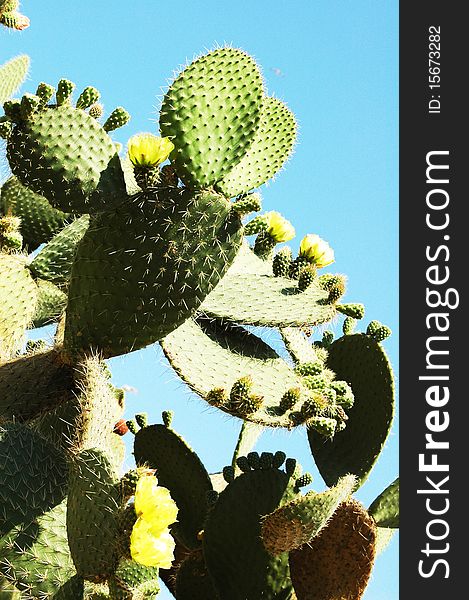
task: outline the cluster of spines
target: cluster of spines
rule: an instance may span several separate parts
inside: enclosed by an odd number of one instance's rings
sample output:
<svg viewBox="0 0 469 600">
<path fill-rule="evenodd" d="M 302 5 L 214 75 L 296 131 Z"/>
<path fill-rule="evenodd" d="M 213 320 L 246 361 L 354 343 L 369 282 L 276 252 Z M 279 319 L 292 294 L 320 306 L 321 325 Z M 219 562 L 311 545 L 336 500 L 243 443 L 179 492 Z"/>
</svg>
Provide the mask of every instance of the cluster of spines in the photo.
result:
<svg viewBox="0 0 469 600">
<path fill-rule="evenodd" d="M 247 417 L 260 409 L 263 403 L 263 397 L 259 395 L 251 393 L 253 382 L 252 377 L 248 375 L 240 378 L 234 382 L 229 393 L 223 388 L 213 388 L 206 396 L 206 400 L 215 407 L 222 408 L 228 412 L 240 417 Z"/>
<path fill-rule="evenodd" d="M 10 100 L 4 103 L 4 108 L 5 114 L 10 121 L 17 123 L 32 117 L 36 113 L 49 107 L 53 107 L 53 104 L 49 104 L 55 95 L 56 106 L 61 106 L 65 104 L 71 104 L 71 98 L 75 87 L 74 83 L 66 79 L 61 79 L 58 84 L 56 89 L 49 84 L 42 82 L 37 87 L 36 94 L 25 93 L 21 100 Z M 87 110 L 93 110 L 92 117 L 97 118 L 102 115 L 96 109 L 100 94 L 98 90 L 91 86 L 87 86 L 81 93 L 75 105 L 76 109 Z M 130 119 L 129 113 L 122 107 L 116 107 L 111 113 L 103 125 L 103 129 L 108 133 L 127 124 Z M 4 127 L 3 137 L 7 137 L 11 128 Z"/>
<path fill-rule="evenodd" d="M 342 275 L 325 274 L 318 277 L 317 268 L 306 256 L 300 255 L 293 259 L 291 247 L 285 246 L 275 254 L 272 263 L 272 269 L 274 277 L 281 277 L 293 279 L 298 282 L 298 291 L 302 292 L 306 290 L 316 281 L 320 288 L 328 292 L 328 297 L 322 301 L 325 304 L 336 304 L 339 299 L 344 295 L 346 286 L 346 277 Z M 356 304 L 352 305 L 336 305 L 342 308 L 341 312 L 348 315 L 347 310 L 359 313 L 361 305 Z M 350 307 L 358 307 L 355 311 Z M 354 318 L 362 318 L 358 316 Z"/>
</svg>

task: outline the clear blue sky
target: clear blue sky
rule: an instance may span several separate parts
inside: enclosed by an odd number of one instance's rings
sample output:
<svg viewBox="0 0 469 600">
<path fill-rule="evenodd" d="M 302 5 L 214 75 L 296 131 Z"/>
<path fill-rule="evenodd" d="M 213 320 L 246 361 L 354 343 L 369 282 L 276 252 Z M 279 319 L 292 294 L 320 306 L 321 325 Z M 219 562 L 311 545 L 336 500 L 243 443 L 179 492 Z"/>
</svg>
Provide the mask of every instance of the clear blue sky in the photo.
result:
<svg viewBox="0 0 469 600">
<path fill-rule="evenodd" d="M 155 131 L 160 92 L 175 68 L 216 43 L 231 43 L 254 55 L 263 68 L 269 92 L 286 101 L 297 116 L 300 126 L 299 144 L 286 169 L 263 191 L 264 209 L 280 211 L 296 225 L 298 240 L 308 232 L 317 233 L 332 244 L 337 256 L 333 271 L 349 275 L 347 300 L 362 302 L 367 306 L 366 322 L 375 318 L 391 326 L 395 335 L 384 343 L 396 370 L 398 355 L 398 0 L 297 0 L 179 1 L 165 3 L 149 0 L 98 2 L 93 0 L 36 2 L 23 0 L 23 10 L 31 19 L 31 28 L 21 33 L 0 30 L 0 63 L 23 51 L 32 57 L 31 79 L 22 90 L 33 91 L 40 80 L 55 83 L 63 76 L 75 81 L 79 89 L 89 84 L 100 88 L 107 113 L 120 104 L 131 112 L 132 122 L 113 137 L 125 144 L 129 136 L 142 130 Z M 151 421 L 159 420 L 162 409 L 175 410 L 174 427 L 184 435 L 212 472 L 229 463 L 239 424 L 210 410 L 183 387 L 169 369 L 155 346 L 123 358 L 110 361 L 116 383 L 134 386 L 139 392 L 127 396 L 127 416 L 146 410 Z M 395 600 L 398 596 L 398 536 L 378 560 L 364 600 Z M 313 473 L 317 490 L 324 487 L 310 455 L 304 431 L 265 433 L 257 447 L 260 451 L 282 449 Z M 367 505 L 398 474 L 398 437 L 396 420 L 386 449 L 358 497 Z M 164 590 L 161 599 L 172 597 Z"/>
</svg>

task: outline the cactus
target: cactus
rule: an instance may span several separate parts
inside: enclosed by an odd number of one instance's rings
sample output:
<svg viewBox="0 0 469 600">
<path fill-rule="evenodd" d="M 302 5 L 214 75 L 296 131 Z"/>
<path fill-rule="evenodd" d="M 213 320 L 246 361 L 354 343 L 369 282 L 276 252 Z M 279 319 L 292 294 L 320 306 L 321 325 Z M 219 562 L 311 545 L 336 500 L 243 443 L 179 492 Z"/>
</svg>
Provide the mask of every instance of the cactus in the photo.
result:
<svg viewBox="0 0 469 600">
<path fill-rule="evenodd" d="M 334 261 L 333 249 L 315 233 L 303 237 L 296 258 L 288 247 L 274 249 L 294 236 L 294 227 L 275 210 L 248 219 L 262 208 L 257 188 L 275 176 L 290 157 L 296 140 L 296 118 L 283 102 L 267 95 L 259 67 L 245 51 L 224 46 L 199 57 L 179 73 L 164 96 L 159 117 L 160 138 L 149 133 L 132 136 L 125 157 L 109 135 L 131 118 L 121 106 L 104 118 L 98 89 L 88 85 L 73 102 L 74 83 L 62 78 L 56 87 L 43 83 L 17 100 L 9 98 L 21 83 L 30 61 L 22 56 L 0 67 L 0 97 L 6 111 L 0 122 L 12 175 L 1 187 L 0 204 L 0 592 L 36 600 L 141 600 L 158 596 L 162 578 L 178 600 L 360 599 L 381 543 L 398 525 L 398 482 L 392 483 L 366 510 L 352 495 L 368 476 L 383 447 L 391 425 L 394 403 L 392 371 L 381 343 L 391 331 L 376 320 L 361 334 L 352 331 L 365 312 L 362 303 L 341 303 L 347 287 L 344 275 L 317 272 Z M 158 341 L 177 376 L 214 409 L 239 420 L 240 432 L 230 463 L 211 476 L 196 453 L 173 428 L 171 411 L 163 411 L 163 424 L 149 424 L 144 412 L 129 420 L 124 414 L 124 392 L 114 386 L 105 359 L 129 353 Z M 256 453 L 253 448 L 265 427 L 306 430 L 313 456 L 328 489 L 303 491 L 313 478 L 282 451 Z M 0 23 L 21 29 L 17 1 L 0 1 Z M 56 328 L 53 342 L 26 342 L 27 331 L 49 323 Z M 136 468 L 124 473 L 124 436 L 133 434 Z M 340 339 L 326 328 L 340 313 L 346 315 Z"/>
</svg>

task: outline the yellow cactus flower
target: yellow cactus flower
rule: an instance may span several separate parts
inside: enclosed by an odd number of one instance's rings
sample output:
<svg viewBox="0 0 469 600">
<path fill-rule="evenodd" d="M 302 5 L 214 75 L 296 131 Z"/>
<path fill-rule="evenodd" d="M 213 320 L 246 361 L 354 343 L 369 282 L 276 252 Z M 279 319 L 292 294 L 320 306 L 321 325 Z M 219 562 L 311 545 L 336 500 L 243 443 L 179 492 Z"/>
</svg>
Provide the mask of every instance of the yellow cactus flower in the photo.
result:
<svg viewBox="0 0 469 600">
<path fill-rule="evenodd" d="M 135 499 L 134 505 L 137 516 L 142 518 L 147 522 L 153 533 L 153 535 L 157 535 L 177 520 L 178 507 L 172 498 L 168 489 L 159 485 L 155 476 L 143 476 L 138 481 L 136 486 Z"/>
<path fill-rule="evenodd" d="M 270 211 L 272 212 L 265 213 L 264 217 L 266 217 L 268 225 L 267 233 L 278 243 L 289 241 L 295 237 L 295 230 L 292 224 L 279 213 L 275 211 Z"/>
<path fill-rule="evenodd" d="M 159 165 L 167 159 L 174 148 L 174 144 L 166 137 L 159 137 L 149 133 L 140 133 L 131 137 L 128 143 L 128 156 L 133 165 L 153 167 Z"/>
<path fill-rule="evenodd" d="M 307 234 L 302 240 L 300 244 L 300 256 L 307 258 L 308 260 L 318 268 L 322 268 L 334 262 L 335 259 L 333 250 L 326 241 L 322 240 L 317 234 Z"/>
<path fill-rule="evenodd" d="M 130 541 L 130 549 L 132 558 L 141 565 L 159 567 L 165 569 L 169 569 L 174 559 L 174 553 L 175 543 L 168 529 L 163 530 L 158 536 L 153 535 L 151 529 L 151 524 L 142 517 L 139 517 L 136 522 L 132 530 Z"/>
</svg>

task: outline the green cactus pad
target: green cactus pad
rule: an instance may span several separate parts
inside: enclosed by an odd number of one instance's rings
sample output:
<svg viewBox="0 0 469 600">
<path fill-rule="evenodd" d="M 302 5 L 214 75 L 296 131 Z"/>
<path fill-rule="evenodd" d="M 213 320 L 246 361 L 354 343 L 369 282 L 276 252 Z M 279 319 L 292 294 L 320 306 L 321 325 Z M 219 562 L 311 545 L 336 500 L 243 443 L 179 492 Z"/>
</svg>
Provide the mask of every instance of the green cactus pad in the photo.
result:
<svg viewBox="0 0 469 600">
<path fill-rule="evenodd" d="M 341 479 L 336 486 L 321 493 L 310 492 L 304 496 L 300 496 L 292 500 L 265 517 L 262 524 L 262 537 L 264 545 L 270 554 L 277 556 L 284 552 L 287 552 L 308 543 L 316 537 L 326 525 L 338 506 L 349 497 L 353 490 L 355 483 L 355 476 L 348 476 Z M 297 479 L 297 487 L 301 487 Z"/>
<path fill-rule="evenodd" d="M 365 308 L 363 304 L 357 303 L 351 303 L 347 304 L 336 304 L 337 311 L 349 317 L 356 319 L 362 319 L 365 314 Z"/>
<path fill-rule="evenodd" d="M 0 538 L 13 528 L 22 524 L 28 525 L 43 513 L 49 510 L 62 501 L 66 494 L 67 472 L 67 466 L 63 454 L 55 448 L 38 434 L 26 426 L 18 423 L 10 423 L 0 426 Z"/>
<path fill-rule="evenodd" d="M 278 406 L 284 393 L 291 388 L 304 388 L 300 378 L 286 362 L 268 345 L 258 337 L 242 328 L 213 321 L 199 319 L 187 321 L 161 342 L 163 350 L 171 365 L 182 379 L 191 389 L 205 399 L 214 388 L 229 390 L 238 379 L 250 375 L 253 381 L 252 393 L 263 397 L 263 404 L 259 410 L 249 416 L 248 420 L 261 425 L 291 427 L 288 413 L 277 415 L 270 411 Z M 226 405 L 221 404 L 216 407 L 231 413 Z M 207 369 L 208 363 L 212 368 Z"/>
<path fill-rule="evenodd" d="M 147 599 L 156 597 L 160 591 L 159 580 L 158 581 L 159 572 L 158 568 L 145 566 L 131 560 L 122 557 L 116 571 L 109 580 L 109 585 L 110 599 L 115 600 L 132 600 Z"/>
<path fill-rule="evenodd" d="M 340 505 L 329 523 L 318 537 L 311 542 L 290 553 L 290 572 L 297 599 L 302 600 L 348 599 L 360 600 L 369 580 L 375 557 L 376 527 L 373 521 L 361 504 L 354 500 L 350 500 Z"/>
<path fill-rule="evenodd" d="M 28 73 L 30 62 L 28 55 L 21 55 L 12 59 L 0 66 L 0 104 L 2 104 L 11 97 L 24 81 Z"/>
<path fill-rule="evenodd" d="M 349 412 L 349 417 L 346 428 L 335 436 L 332 440 L 326 440 L 311 429 L 308 435 L 310 445 L 317 466 L 323 478 L 329 486 L 336 484 L 339 478 L 349 473 L 356 475 L 359 487 L 366 480 L 385 443 L 391 427 L 394 411 L 394 386 L 392 372 L 388 359 L 379 343 L 367 335 L 359 334 L 351 334 L 340 338 L 330 346 L 327 364 L 336 374 L 337 378 L 350 384 L 355 398 L 354 406 Z"/>
<path fill-rule="evenodd" d="M 103 582 L 115 571 L 118 561 L 116 541 L 118 536 L 118 524 L 117 515 L 120 497 L 117 474 L 111 462 L 103 451 L 96 449 L 87 449 L 74 455 L 70 470 L 69 491 L 67 506 L 67 530 L 70 550 L 78 575 L 95 582 Z"/>
<path fill-rule="evenodd" d="M 196 548 L 200 546 L 200 542 L 197 537 L 203 526 L 207 510 L 206 496 L 207 492 L 213 489 L 208 473 L 196 454 L 177 433 L 163 425 L 153 425 L 141 429 L 136 435 L 134 445 L 134 454 L 137 465 L 141 466 L 145 465 L 155 469 L 159 484 L 169 489 L 171 494 L 179 509 L 177 523 L 171 528 L 178 540 L 188 548 Z"/>
<path fill-rule="evenodd" d="M 25 247 L 31 252 L 41 244 L 48 241 L 65 226 L 66 222 L 72 217 L 68 214 L 53 208 L 45 198 L 35 193 L 24 186 L 14 177 L 10 177 L 1 188 L 0 205 L 0 213 L 17 215 L 21 220 L 20 230 L 23 237 Z"/>
<path fill-rule="evenodd" d="M 26 267 L 26 257 L 19 255 L 0 254 L 0 271 L 1 275 L 0 284 L 0 363 L 18 350 L 24 337 L 24 332 L 33 320 L 38 294 L 37 287 L 29 271 Z"/>
<path fill-rule="evenodd" d="M 17 526 L 9 535 L 0 542 L 0 574 L 13 583 L 17 589 L 21 591 L 21 597 L 25 599 L 58 600 L 78 600 L 83 597 L 83 580 L 76 576 L 68 547 L 66 528 L 65 524 L 66 500 L 26 524 Z"/>
<path fill-rule="evenodd" d="M 381 528 L 399 528 L 399 477 L 393 482 L 373 501 L 368 510 L 373 517 L 377 525 Z"/>
<path fill-rule="evenodd" d="M 290 279 L 272 276 L 272 264 L 257 257 L 247 245 L 243 245 L 235 260 L 219 284 L 207 297 L 199 310 L 208 315 L 232 320 L 239 323 L 284 327 L 289 326 L 314 325 L 330 321 L 336 314 L 335 306 L 323 304 L 328 293 L 314 284 L 306 291 L 299 294 L 296 284 Z"/>
<path fill-rule="evenodd" d="M 81 109 L 75 109 L 68 102 L 58 106 L 45 106 L 14 126 L 7 144 L 7 155 L 12 171 L 24 185 L 47 198 L 54 207 L 66 212 L 87 213 L 111 207 L 122 201 L 125 193 L 125 182 L 118 155 L 114 143 L 98 122 Z"/>
<path fill-rule="evenodd" d="M 203 549 L 207 567 L 217 590 L 224 600 L 256 600 L 260 598 L 272 600 L 283 591 L 291 589 L 289 576 L 287 554 L 274 558 L 267 553 L 260 538 L 261 518 L 292 498 L 294 494 L 293 481 L 285 472 L 272 468 L 245 472 L 233 480 L 221 493 L 217 502 L 209 514 L 205 526 L 203 540 Z"/>
<path fill-rule="evenodd" d="M 207 570 L 202 553 L 195 553 L 189 556 L 182 562 L 177 571 L 175 590 L 175 597 L 179 600 L 219 600 L 219 596 L 215 590 L 212 580 Z"/>
<path fill-rule="evenodd" d="M 55 285 L 49 281 L 40 279 L 36 279 L 36 283 L 38 287 L 38 300 L 32 322 L 31 328 L 38 328 L 56 322 L 63 312 L 65 308 L 67 300 L 66 294 Z"/>
<path fill-rule="evenodd" d="M 242 226 L 238 216 L 230 211 L 230 203 L 220 195 L 207 192 L 197 193 L 176 188 L 163 188 L 151 193 L 136 196 L 133 201 L 92 221 L 90 227 L 80 243 L 72 271 L 65 334 L 65 346 L 71 350 L 94 348 L 107 357 L 129 352 L 153 343 L 169 333 L 189 317 L 218 282 L 234 259 L 242 241 Z"/>
<path fill-rule="evenodd" d="M 278 277 L 262 275 L 233 273 L 228 272 L 203 303 L 200 310 L 210 316 L 228 319 L 232 321 L 251 325 L 280 327 L 293 326 L 316 325 L 331 321 L 336 313 L 334 306 L 322 303 L 328 297 L 326 293 L 313 283 L 299 295 L 297 287 L 291 280 Z"/>
<path fill-rule="evenodd" d="M 170 158 L 179 176 L 188 187 L 206 188 L 221 180 L 242 158 L 254 140 L 261 116 L 263 93 L 262 77 L 253 59 L 241 50 L 225 47 L 202 56 L 185 68 L 172 84 L 164 98 L 160 114 L 160 134 L 171 138 L 175 146 Z"/>
<path fill-rule="evenodd" d="M 72 367 L 63 364 L 59 351 L 53 350 L 48 350 L 29 356 L 24 356 L 11 360 L 0 366 L 0 419 L 23 421 L 29 420 L 39 415 L 43 412 L 60 404 L 70 398 L 74 388 Z"/>
<path fill-rule="evenodd" d="M 94 447 L 98 447 L 108 452 L 110 460 L 114 450 L 119 454 L 119 438 L 113 432 L 114 425 L 122 415 L 124 408 L 123 400 L 110 381 L 106 365 L 95 357 L 89 357 L 75 367 L 73 374 L 73 392 L 68 399 L 55 409 L 44 414 L 35 423 L 36 430 L 58 447 L 76 452 L 83 449 Z"/>
<path fill-rule="evenodd" d="M 70 278 L 73 261 L 76 254 L 78 245 L 88 228 L 89 224 L 89 215 L 85 215 L 75 220 L 64 228 L 52 238 L 46 246 L 38 253 L 29 266 L 30 269 L 35 276 L 59 284 L 67 284 Z"/>
<path fill-rule="evenodd" d="M 295 142 L 297 128 L 293 113 L 287 108 L 283 102 L 275 98 L 265 97 L 263 100 L 261 118 L 260 123 L 251 146 L 238 164 L 234 166 L 217 186 L 226 196 L 233 197 L 259 187 L 279 171 L 291 153 Z"/>
</svg>

